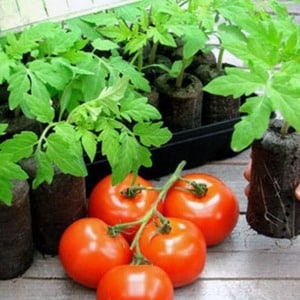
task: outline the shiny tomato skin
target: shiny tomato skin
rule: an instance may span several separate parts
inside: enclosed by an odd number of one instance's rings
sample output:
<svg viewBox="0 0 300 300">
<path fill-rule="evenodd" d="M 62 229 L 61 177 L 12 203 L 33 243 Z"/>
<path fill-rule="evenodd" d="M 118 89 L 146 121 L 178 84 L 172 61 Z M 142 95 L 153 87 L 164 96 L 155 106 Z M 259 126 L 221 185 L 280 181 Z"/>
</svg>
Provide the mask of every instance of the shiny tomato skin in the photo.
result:
<svg viewBox="0 0 300 300">
<path fill-rule="evenodd" d="M 133 198 L 129 198 L 122 194 L 132 183 L 133 175 L 129 174 L 122 182 L 113 186 L 112 183 L 112 177 L 109 175 L 100 180 L 93 189 L 89 198 L 88 212 L 90 217 L 96 217 L 101 219 L 111 226 L 122 223 L 125 223 L 138 220 L 149 210 L 157 198 L 159 192 L 155 190 L 142 190 Z M 139 227 L 139 226 L 134 226 L 127 229 L 123 232 L 124 236 L 130 243 Z M 151 182 L 138 175 L 134 185 L 137 186 L 139 185 L 144 187 L 153 188 L 153 186 Z M 163 204 L 164 203 L 160 202 L 157 209 L 162 212 Z"/>
<path fill-rule="evenodd" d="M 97 292 L 97 300 L 170 300 L 174 299 L 174 292 L 171 280 L 166 273 L 159 267 L 152 265 L 122 265 L 114 268 L 105 273 L 98 285 Z"/>
<path fill-rule="evenodd" d="M 184 286 L 193 282 L 199 277 L 204 268 L 206 259 L 206 244 L 203 235 L 196 225 L 187 220 L 172 218 L 168 218 L 171 227 L 171 231 L 167 233 L 159 233 L 157 229 L 157 221 L 154 220 L 146 225 L 142 233 L 139 241 L 139 245 L 141 252 L 150 262 L 164 270 L 169 276 L 174 287 L 179 287 Z"/>
<path fill-rule="evenodd" d="M 120 234 L 115 237 L 110 236 L 107 232 L 109 226 L 101 220 L 96 218 L 82 218 L 69 225 L 61 237 L 59 245 L 59 258 L 64 269 L 70 278 L 86 287 L 92 288 L 96 288 L 99 281 L 103 274 L 114 266 L 130 263 L 132 259 L 132 252 L 128 243 L 124 237 Z"/>
<path fill-rule="evenodd" d="M 183 176 L 183 178 L 197 182 L 206 184 L 208 189 L 206 194 L 202 197 L 198 197 L 189 191 L 185 191 L 181 188 L 191 188 L 190 184 L 181 180 L 177 181 L 168 192 L 165 198 L 164 205 L 164 215 L 170 217 L 174 217 L 186 219 L 191 221 L 198 226 L 204 235 L 208 247 L 209 246 L 213 246 L 222 242 L 232 231 L 237 224 L 239 213 L 239 205 L 236 196 L 226 184 L 216 177 L 209 174 L 201 173 L 193 173 Z"/>
</svg>

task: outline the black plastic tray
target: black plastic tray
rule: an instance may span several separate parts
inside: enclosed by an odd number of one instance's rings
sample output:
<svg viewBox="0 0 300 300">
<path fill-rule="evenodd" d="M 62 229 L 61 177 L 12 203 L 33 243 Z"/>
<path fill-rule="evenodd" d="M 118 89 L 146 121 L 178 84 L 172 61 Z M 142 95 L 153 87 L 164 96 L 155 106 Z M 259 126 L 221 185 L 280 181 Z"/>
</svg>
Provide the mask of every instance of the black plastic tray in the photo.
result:
<svg viewBox="0 0 300 300">
<path fill-rule="evenodd" d="M 151 168 L 141 168 L 140 175 L 148 179 L 152 179 L 167 175 L 173 172 L 178 164 L 183 160 L 187 161 L 185 168 L 187 169 L 202 165 L 212 160 L 218 160 L 228 158 L 238 154 L 230 149 L 230 144 L 234 126 L 240 119 L 236 118 L 230 120 L 211 124 L 192 129 L 182 131 L 174 133 L 172 139 L 166 144 L 160 147 L 151 150 L 153 165 Z M 87 182 L 87 192 L 89 192 L 98 181 L 100 179 L 111 172 L 110 166 L 104 157 L 101 157 L 91 164 L 87 164 L 88 171 Z"/>
</svg>

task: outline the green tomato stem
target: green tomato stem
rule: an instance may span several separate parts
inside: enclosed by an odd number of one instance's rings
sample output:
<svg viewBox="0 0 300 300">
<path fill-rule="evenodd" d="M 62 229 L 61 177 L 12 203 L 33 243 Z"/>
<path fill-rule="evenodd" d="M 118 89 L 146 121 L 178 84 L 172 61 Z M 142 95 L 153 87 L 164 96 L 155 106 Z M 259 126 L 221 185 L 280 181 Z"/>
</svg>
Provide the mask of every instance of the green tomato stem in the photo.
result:
<svg viewBox="0 0 300 300">
<path fill-rule="evenodd" d="M 177 167 L 173 174 L 169 178 L 163 186 L 159 189 L 160 191 L 155 201 L 151 207 L 147 212 L 141 219 L 131 222 L 118 224 L 109 228 L 109 232 L 115 234 L 119 233 L 126 228 L 131 227 L 136 225 L 140 225 L 139 229 L 138 229 L 130 246 L 131 250 L 135 248 L 135 254 L 134 263 L 138 263 L 145 260 L 140 250 L 138 242 L 145 227 L 153 216 L 154 215 L 158 215 L 161 222 L 164 224 L 165 217 L 157 211 L 157 207 L 160 201 L 163 199 L 170 188 L 181 176 L 180 175 L 186 163 L 185 161 L 182 161 Z M 143 260 L 140 259 L 143 258 Z"/>
</svg>

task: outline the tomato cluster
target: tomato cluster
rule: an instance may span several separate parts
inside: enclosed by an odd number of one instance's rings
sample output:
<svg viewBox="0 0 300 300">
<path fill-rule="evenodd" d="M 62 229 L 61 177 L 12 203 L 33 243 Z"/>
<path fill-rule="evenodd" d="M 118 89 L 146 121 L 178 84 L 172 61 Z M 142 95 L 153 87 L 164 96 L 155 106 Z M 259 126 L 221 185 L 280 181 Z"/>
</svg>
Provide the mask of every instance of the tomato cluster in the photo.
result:
<svg viewBox="0 0 300 300">
<path fill-rule="evenodd" d="M 239 208 L 237 200 L 232 191 L 220 179 L 208 174 L 194 173 L 176 177 L 160 188 L 156 188 L 148 181 L 139 176 L 133 177 L 130 173 L 124 181 L 114 186 L 111 182 L 111 176 L 104 177 L 94 188 L 91 194 L 88 208 L 89 216 L 75 222 L 68 227 L 62 236 L 59 247 L 59 256 L 66 273 L 74 280 L 87 287 L 97 289 L 97 300 L 116 299 L 152 299 L 163 300 L 174 299 L 174 288 L 183 286 L 194 282 L 202 272 L 205 266 L 207 247 L 221 243 L 232 231 L 238 220 Z"/>
</svg>

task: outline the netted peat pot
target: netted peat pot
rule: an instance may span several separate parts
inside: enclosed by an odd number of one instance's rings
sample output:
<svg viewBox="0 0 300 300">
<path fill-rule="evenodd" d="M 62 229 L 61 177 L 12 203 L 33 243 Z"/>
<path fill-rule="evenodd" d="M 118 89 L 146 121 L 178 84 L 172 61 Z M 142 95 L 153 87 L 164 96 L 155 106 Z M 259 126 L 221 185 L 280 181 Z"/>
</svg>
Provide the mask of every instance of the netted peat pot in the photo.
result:
<svg viewBox="0 0 300 300">
<path fill-rule="evenodd" d="M 300 233 L 300 201 L 296 199 L 294 194 L 295 188 L 300 182 L 300 134 L 294 132 L 283 137 L 275 128 L 270 128 L 266 133 L 262 140 L 255 141 L 252 146 L 252 166 L 250 182 L 250 187 L 246 217 L 248 224 L 259 233 L 268 236 L 278 238 L 292 238 L 296 236 Z"/>
<path fill-rule="evenodd" d="M 236 97 L 236 99 L 231 96 L 223 96 L 211 94 L 205 91 L 204 90 L 203 97 L 202 120 L 202 124 L 205 125 L 217 122 L 219 122 L 236 118 L 240 116 L 239 110 L 241 103 L 241 99 Z M 224 74 L 224 67 L 220 71 L 216 69 L 216 64 L 201 64 L 195 71 L 195 75 L 200 79 L 204 86 L 216 77 Z M 231 66 L 229 65 L 223 65 L 226 66 Z"/>
<path fill-rule="evenodd" d="M 32 229 L 29 194 L 29 184 L 25 181 L 14 181 L 14 185 L 12 190 L 13 194 L 12 206 L 8 206 L 3 203 L 0 203 L 0 279 L 8 279 L 16 277 L 24 273 L 30 266 L 33 260 L 33 250 Z"/>
<path fill-rule="evenodd" d="M 201 126 L 202 109 L 203 91 L 203 86 L 200 80 L 196 77 L 190 74 L 185 74 L 182 87 L 177 89 L 175 86 L 175 80 L 167 74 L 163 74 L 156 79 L 155 85 L 159 93 L 159 109 L 165 123 L 171 130 L 178 131 L 184 129 L 189 129 Z"/>
<path fill-rule="evenodd" d="M 71 223 L 80 218 L 86 216 L 87 212 L 86 203 L 86 196 L 85 179 L 81 177 L 77 177 L 60 172 L 56 167 L 55 169 L 55 174 L 51 184 L 43 183 L 36 189 L 31 189 L 30 194 L 32 218 L 34 244 L 39 251 L 45 254 L 49 254 L 56 255 L 58 252 L 58 246 L 60 238 L 63 232 Z M 34 161 L 30 159 L 23 162 L 23 167 L 32 179 L 35 175 L 36 165 Z"/>
</svg>

